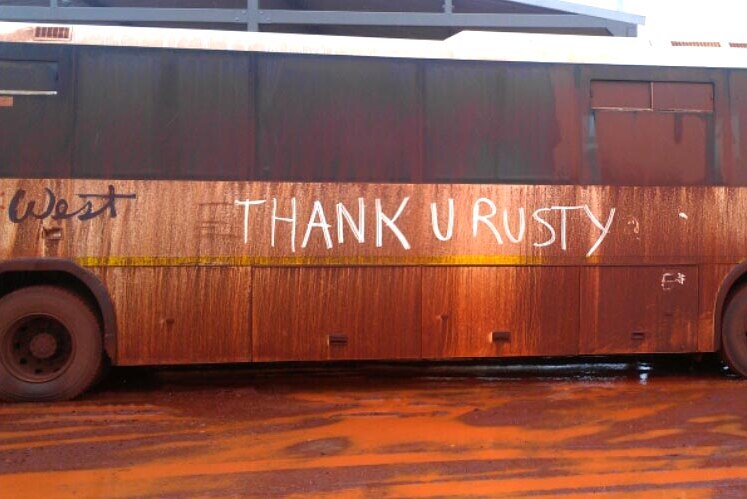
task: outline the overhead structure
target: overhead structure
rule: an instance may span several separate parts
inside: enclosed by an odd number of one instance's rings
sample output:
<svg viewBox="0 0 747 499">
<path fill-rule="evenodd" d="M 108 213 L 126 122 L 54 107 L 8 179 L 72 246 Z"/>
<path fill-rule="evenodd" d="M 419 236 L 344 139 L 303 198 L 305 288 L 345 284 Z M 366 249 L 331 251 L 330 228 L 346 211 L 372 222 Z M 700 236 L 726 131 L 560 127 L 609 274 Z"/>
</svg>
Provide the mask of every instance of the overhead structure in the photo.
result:
<svg viewBox="0 0 747 499">
<path fill-rule="evenodd" d="M 138 26 L 152 26 L 301 33 L 434 39 L 444 39 L 466 29 L 474 30 L 626 36 L 636 36 L 638 26 L 644 24 L 645 17 L 559 0 L 360 0 L 353 2 L 346 0 L 0 0 L 0 20 L 57 23 L 87 23 Z"/>
</svg>

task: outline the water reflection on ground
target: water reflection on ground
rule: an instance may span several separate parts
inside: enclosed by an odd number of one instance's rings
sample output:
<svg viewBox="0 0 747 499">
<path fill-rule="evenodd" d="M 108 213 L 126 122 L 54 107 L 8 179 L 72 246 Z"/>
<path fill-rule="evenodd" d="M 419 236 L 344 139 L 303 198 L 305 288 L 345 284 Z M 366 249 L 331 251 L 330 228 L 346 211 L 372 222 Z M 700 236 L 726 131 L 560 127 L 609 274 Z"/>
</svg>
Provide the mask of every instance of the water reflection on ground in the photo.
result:
<svg viewBox="0 0 747 499">
<path fill-rule="evenodd" d="M 606 493 L 662 496 L 739 495 L 747 483 L 746 382 L 728 375 L 715 358 L 653 357 L 485 363 L 388 363 L 239 366 L 203 368 L 116 369 L 100 388 L 79 401 L 42 405 L 0 405 L 0 490 L 20 491 L 22 495 L 81 496 L 244 496 L 297 495 L 421 497 L 515 495 L 550 496 Z"/>
</svg>

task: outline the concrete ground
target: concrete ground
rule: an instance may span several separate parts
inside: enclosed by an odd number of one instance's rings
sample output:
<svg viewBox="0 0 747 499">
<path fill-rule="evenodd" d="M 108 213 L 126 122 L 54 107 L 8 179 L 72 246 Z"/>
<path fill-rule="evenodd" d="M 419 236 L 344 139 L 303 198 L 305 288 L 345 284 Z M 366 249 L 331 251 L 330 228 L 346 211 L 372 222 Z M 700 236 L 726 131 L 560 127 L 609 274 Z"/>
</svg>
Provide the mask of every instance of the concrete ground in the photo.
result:
<svg viewBox="0 0 747 499">
<path fill-rule="evenodd" d="M 743 497 L 747 492 L 747 382 L 725 375 L 713 361 L 695 365 L 689 357 L 648 360 L 608 359 L 603 361 L 522 365 L 407 365 L 255 366 L 190 369 L 116 369 L 101 387 L 78 401 L 43 405 L 0 404 L 0 497 L 119 497 L 248 496 L 411 497 L 580 496 L 604 493 L 609 497 Z"/>
</svg>

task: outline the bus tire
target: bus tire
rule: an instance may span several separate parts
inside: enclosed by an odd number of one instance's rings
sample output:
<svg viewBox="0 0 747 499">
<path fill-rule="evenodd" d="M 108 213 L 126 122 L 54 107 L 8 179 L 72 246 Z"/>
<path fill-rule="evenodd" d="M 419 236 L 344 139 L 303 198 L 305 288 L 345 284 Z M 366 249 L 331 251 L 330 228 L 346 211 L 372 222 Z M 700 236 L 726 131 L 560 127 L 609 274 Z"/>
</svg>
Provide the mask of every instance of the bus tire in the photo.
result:
<svg viewBox="0 0 747 499">
<path fill-rule="evenodd" d="M 61 287 L 41 285 L 35 285 L 12 292 L 0 299 L 0 399 L 12 401 L 41 402 L 72 399 L 88 389 L 101 371 L 103 359 L 103 342 L 99 321 L 90 306 L 78 295 Z"/>
<path fill-rule="evenodd" d="M 727 304 L 724 314 L 722 323 L 721 346 L 721 354 L 724 361 L 728 366 L 730 370 L 743 377 L 747 377 L 747 288 L 742 288 L 731 297 Z"/>
</svg>

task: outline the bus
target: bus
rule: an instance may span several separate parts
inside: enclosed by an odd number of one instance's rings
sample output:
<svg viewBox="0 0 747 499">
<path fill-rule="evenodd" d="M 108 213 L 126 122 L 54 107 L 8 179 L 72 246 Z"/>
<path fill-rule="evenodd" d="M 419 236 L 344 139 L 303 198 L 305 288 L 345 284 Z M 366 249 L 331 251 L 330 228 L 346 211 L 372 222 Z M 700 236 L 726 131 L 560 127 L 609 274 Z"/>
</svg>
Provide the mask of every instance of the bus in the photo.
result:
<svg viewBox="0 0 747 499">
<path fill-rule="evenodd" d="M 9 401 L 50 401 L 77 397 L 95 382 L 106 363 L 123 366 L 357 360 L 429 360 L 720 352 L 734 372 L 747 376 L 747 44 L 740 42 L 667 42 L 558 35 L 464 32 L 444 41 L 407 40 L 196 30 L 0 23 L 0 397 Z"/>
</svg>

